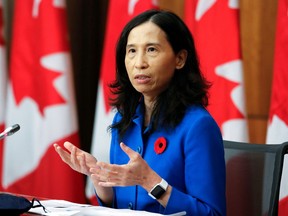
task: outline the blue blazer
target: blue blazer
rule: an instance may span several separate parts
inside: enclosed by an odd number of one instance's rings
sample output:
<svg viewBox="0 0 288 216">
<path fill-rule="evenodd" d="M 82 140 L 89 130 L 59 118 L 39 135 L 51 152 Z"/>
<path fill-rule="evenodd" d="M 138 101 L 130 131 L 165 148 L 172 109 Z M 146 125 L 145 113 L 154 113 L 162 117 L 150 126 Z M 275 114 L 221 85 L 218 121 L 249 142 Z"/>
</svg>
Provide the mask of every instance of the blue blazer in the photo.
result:
<svg viewBox="0 0 288 216">
<path fill-rule="evenodd" d="M 113 164 L 127 164 L 129 159 L 125 153 L 121 150 L 119 142 L 122 141 L 131 148 L 139 153 L 144 158 L 151 168 L 169 183 L 172 187 L 171 195 L 166 208 L 160 205 L 158 201 L 151 198 L 146 191 L 140 186 L 114 187 L 114 208 L 128 208 L 138 210 L 142 210 L 164 214 L 170 214 L 182 211 L 186 211 L 187 215 L 226 215 L 225 182 L 225 164 L 223 143 L 221 133 L 216 123 L 206 109 L 201 106 L 192 106 L 187 110 L 183 119 L 175 129 L 168 131 L 161 128 L 157 131 L 151 132 L 150 124 L 144 131 L 143 126 L 143 107 L 139 105 L 134 116 L 132 125 L 121 141 L 116 130 L 112 130 L 112 136 L 110 152 L 110 162 Z M 160 154 L 156 154 L 154 147 L 156 140 L 161 137 L 165 137 L 167 144 L 165 150 Z M 121 115 L 116 112 L 114 123 L 121 119 Z"/>
</svg>

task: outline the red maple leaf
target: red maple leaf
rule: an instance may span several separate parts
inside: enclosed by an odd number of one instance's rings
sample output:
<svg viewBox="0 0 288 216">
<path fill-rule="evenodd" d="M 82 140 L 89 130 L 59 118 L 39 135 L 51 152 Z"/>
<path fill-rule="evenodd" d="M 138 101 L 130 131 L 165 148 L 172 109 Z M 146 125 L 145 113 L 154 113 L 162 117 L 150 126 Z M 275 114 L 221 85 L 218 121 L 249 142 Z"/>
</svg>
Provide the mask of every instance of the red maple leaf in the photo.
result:
<svg viewBox="0 0 288 216">
<path fill-rule="evenodd" d="M 285 1 L 279 1 L 278 8 L 278 12 L 276 30 L 276 38 L 274 57 L 273 80 L 271 100 L 269 119 L 271 121 L 274 114 L 279 116 L 288 126 L 288 92 L 287 88 L 288 74 L 288 65 L 287 61 L 288 51 L 288 21 L 287 17 L 288 1 Z"/>
<path fill-rule="evenodd" d="M 17 105 L 26 97 L 30 97 L 37 103 L 40 113 L 43 114 L 45 108 L 52 105 L 64 103 L 65 101 L 55 88 L 53 82 L 60 74 L 59 72 L 46 69 L 41 63 L 41 59 L 47 55 L 68 50 L 66 18 L 65 10 L 53 6 L 51 1 L 43 1 L 38 5 L 32 4 L 36 1 L 16 1 L 14 22 L 13 31 L 11 57 L 11 79 L 15 98 Z"/>
<path fill-rule="evenodd" d="M 200 20 L 195 20 L 195 11 L 192 11 L 192 8 L 199 4 L 200 0 L 198 1 L 191 1 L 185 6 L 188 7 L 185 12 L 186 12 L 187 24 L 190 28 L 193 34 L 200 61 L 201 68 L 205 76 L 213 85 L 209 92 L 210 94 L 210 105 L 208 108 L 220 127 L 226 121 L 232 119 L 245 118 L 234 104 L 231 97 L 231 91 L 239 84 L 222 77 L 218 76 L 215 72 L 216 67 L 241 58 L 240 51 L 239 28 L 238 17 L 239 9 L 232 9 L 228 7 L 228 1 L 224 0 L 216 1 L 203 15 Z"/>
</svg>

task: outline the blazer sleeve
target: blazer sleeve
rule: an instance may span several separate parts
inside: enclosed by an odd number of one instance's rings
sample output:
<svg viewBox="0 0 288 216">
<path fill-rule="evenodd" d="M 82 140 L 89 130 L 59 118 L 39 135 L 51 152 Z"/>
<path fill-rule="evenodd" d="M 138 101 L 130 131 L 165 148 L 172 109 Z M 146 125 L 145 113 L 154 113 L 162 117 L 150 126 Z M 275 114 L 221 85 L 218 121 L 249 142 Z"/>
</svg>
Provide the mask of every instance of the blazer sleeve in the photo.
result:
<svg viewBox="0 0 288 216">
<path fill-rule="evenodd" d="M 213 118 L 208 116 L 205 116 L 197 121 L 190 125 L 184 142 L 185 172 L 185 177 L 186 191 L 183 192 L 173 187 L 166 209 L 162 212 L 165 214 L 169 214 L 182 211 L 185 209 L 187 215 L 226 215 L 226 194 L 225 190 L 226 186 L 225 179 L 226 181 L 224 151 L 223 142 L 221 132 Z"/>
</svg>

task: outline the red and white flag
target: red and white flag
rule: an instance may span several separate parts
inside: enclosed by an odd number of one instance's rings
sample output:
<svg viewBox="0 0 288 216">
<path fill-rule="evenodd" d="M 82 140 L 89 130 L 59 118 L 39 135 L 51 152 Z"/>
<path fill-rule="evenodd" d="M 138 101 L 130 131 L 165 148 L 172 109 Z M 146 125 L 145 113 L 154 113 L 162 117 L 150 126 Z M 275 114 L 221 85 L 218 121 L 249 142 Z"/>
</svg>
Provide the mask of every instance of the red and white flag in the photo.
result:
<svg viewBox="0 0 288 216">
<path fill-rule="evenodd" d="M 74 171 L 60 159 L 53 147 L 53 143 L 57 142 L 61 145 L 67 140 L 79 146 L 78 127 L 76 116 L 76 108 L 74 98 L 73 81 L 71 67 L 71 61 L 67 28 L 65 0 L 15 0 L 10 65 L 10 80 L 7 92 L 7 108 L 5 125 L 11 125 L 17 123 L 21 126 L 20 131 L 5 140 L 3 165 L 1 184 L 1 191 L 5 191 L 26 194 L 34 196 L 68 200 L 81 203 L 85 203 L 85 183 L 82 175 Z"/>
<path fill-rule="evenodd" d="M 112 122 L 114 114 L 109 105 L 109 99 L 110 91 L 107 84 L 111 83 L 115 78 L 115 51 L 116 43 L 125 24 L 134 16 L 148 9 L 157 8 L 157 0 L 110 0 L 109 2 L 105 37 L 101 68 L 100 71 L 100 75 L 98 87 L 96 108 L 94 126 L 91 153 L 100 161 L 104 161 L 109 162 L 110 138 L 107 128 Z M 92 183 L 89 179 L 86 188 L 86 196 L 90 199 L 91 203 L 95 203 L 95 195 Z"/>
<path fill-rule="evenodd" d="M 4 21 L 3 16 L 4 18 L 3 11 L 3 4 L 2 0 L 0 0 L 0 129 L 1 133 L 4 127 L 4 112 L 5 108 L 6 82 L 7 75 L 6 62 L 6 52 L 4 41 Z"/>
<path fill-rule="evenodd" d="M 266 144 L 272 144 L 286 142 L 288 141 L 288 90 L 287 86 L 288 80 L 288 64 L 287 60 L 288 54 L 288 0 L 278 0 L 278 11 L 276 29 L 274 61 L 272 91 L 268 126 Z M 281 182 L 280 191 L 280 196 L 279 209 L 278 216 L 288 216 L 288 157 L 285 157 Z"/>
<path fill-rule="evenodd" d="M 223 139 L 227 140 L 242 141 L 248 141 L 248 132 L 245 107 L 244 86 L 240 44 L 239 21 L 239 4 L 238 0 L 185 0 L 185 12 L 184 19 L 191 31 L 194 37 L 202 71 L 208 80 L 213 83 L 209 92 L 210 98 L 208 109 L 217 122 L 222 131 Z"/>
<path fill-rule="evenodd" d="M 5 106 L 6 86 L 7 80 L 6 55 L 6 51 L 4 41 L 4 28 L 3 9 L 3 4 L 2 0 L 0 0 L 0 133 L 4 130 L 4 126 Z M 2 160 L 3 150 L 3 140 L 0 140 L 0 161 Z M 0 179 L 1 177 L 1 172 L 2 168 L 0 165 Z M 1 166 L 1 161 L 0 164 Z"/>
</svg>

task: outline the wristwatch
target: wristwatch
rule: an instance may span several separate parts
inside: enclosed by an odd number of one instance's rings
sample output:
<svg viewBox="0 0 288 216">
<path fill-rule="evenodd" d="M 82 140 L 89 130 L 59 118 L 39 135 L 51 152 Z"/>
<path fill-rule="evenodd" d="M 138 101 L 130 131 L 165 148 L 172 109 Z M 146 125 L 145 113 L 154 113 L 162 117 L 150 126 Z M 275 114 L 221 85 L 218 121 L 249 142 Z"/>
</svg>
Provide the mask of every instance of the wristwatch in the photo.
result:
<svg viewBox="0 0 288 216">
<path fill-rule="evenodd" d="M 166 191 L 168 187 L 168 183 L 162 178 L 161 182 L 157 184 L 152 188 L 148 194 L 148 195 L 154 199 L 159 199 Z"/>
</svg>

